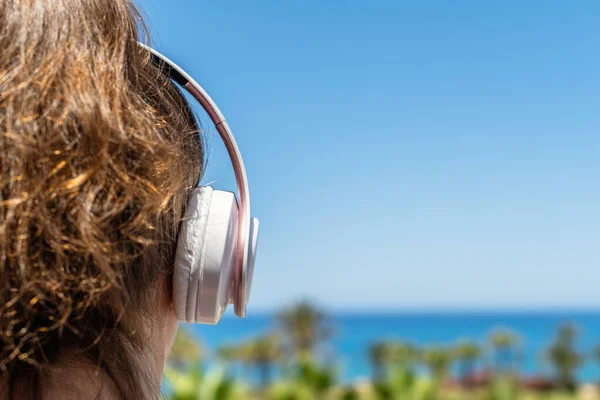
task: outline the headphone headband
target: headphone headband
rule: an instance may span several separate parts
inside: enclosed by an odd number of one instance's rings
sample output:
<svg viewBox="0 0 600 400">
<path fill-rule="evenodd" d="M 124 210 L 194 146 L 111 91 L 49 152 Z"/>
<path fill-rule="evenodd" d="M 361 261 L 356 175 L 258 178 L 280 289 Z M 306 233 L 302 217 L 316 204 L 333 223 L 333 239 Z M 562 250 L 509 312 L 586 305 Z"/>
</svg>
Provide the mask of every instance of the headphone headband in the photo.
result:
<svg viewBox="0 0 600 400">
<path fill-rule="evenodd" d="M 142 43 L 138 43 L 141 47 L 149 51 L 153 62 L 173 80 L 188 91 L 200 104 L 212 120 L 226 148 L 232 164 L 236 179 L 239 201 L 238 228 L 235 252 L 235 265 L 233 273 L 233 288 L 232 298 L 235 314 L 240 317 L 244 317 L 246 313 L 246 300 L 248 295 L 249 285 L 246 285 L 248 256 L 246 251 L 250 232 L 250 201 L 249 190 L 246 172 L 241 154 L 233 135 L 221 111 L 205 90 L 179 66 L 157 51 Z"/>
</svg>

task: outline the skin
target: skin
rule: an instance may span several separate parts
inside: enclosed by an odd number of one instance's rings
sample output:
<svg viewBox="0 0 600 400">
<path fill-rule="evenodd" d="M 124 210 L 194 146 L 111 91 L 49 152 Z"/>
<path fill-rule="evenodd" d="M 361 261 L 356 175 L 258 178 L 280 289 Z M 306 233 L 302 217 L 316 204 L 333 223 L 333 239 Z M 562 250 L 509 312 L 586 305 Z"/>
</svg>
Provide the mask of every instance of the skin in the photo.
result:
<svg viewBox="0 0 600 400">
<path fill-rule="evenodd" d="M 79 400 L 113 400 L 121 399 L 115 385 L 109 377 L 103 370 L 86 359 L 82 358 L 70 357 L 67 353 L 59 365 L 53 367 L 50 377 L 42 383 L 45 398 L 50 399 Z M 178 327 L 178 321 L 174 313 L 172 302 L 166 283 L 166 278 L 153 289 L 155 294 L 152 298 L 157 299 L 155 312 L 148 324 L 146 335 L 148 343 L 139 361 L 144 370 L 149 371 L 151 380 L 148 384 L 148 397 L 158 399 L 160 395 L 160 386 L 165 361 L 174 342 Z"/>
</svg>

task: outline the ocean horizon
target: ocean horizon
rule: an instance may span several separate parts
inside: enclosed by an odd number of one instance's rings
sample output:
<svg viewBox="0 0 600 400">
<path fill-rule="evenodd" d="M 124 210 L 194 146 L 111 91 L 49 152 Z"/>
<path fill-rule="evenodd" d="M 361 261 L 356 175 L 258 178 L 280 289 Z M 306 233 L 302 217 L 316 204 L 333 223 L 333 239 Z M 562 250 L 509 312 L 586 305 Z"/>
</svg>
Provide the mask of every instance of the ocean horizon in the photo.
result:
<svg viewBox="0 0 600 400">
<path fill-rule="evenodd" d="M 329 313 L 335 332 L 334 336 L 321 350 L 321 355 L 335 365 L 343 382 L 355 381 L 372 376 L 368 353 L 369 345 L 377 340 L 398 339 L 419 346 L 439 345 L 450 346 L 462 340 L 471 339 L 484 346 L 488 335 L 495 329 L 504 328 L 514 331 L 520 338 L 520 370 L 523 376 L 548 376 L 553 372 L 543 358 L 543 352 L 551 343 L 560 324 L 571 323 L 578 327 L 577 349 L 582 353 L 589 354 L 600 344 L 600 309 L 573 310 L 562 309 L 512 310 L 413 310 L 391 311 L 387 310 L 373 311 L 338 311 Z M 239 319 L 228 313 L 217 326 L 193 325 L 187 326 L 193 336 L 199 340 L 209 353 L 224 345 L 236 344 L 268 332 L 277 327 L 274 312 L 251 313 L 246 319 Z M 600 380 L 600 361 L 590 358 L 576 371 L 579 381 L 590 382 Z M 488 360 L 484 356 L 477 367 L 484 368 Z"/>
</svg>

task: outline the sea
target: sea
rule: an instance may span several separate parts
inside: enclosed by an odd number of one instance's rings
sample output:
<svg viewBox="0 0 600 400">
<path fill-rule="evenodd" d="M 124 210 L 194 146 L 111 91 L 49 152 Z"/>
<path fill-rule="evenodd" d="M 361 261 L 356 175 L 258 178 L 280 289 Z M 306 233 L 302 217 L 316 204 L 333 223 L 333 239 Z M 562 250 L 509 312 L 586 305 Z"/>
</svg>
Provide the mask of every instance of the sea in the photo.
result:
<svg viewBox="0 0 600 400">
<path fill-rule="evenodd" d="M 321 350 L 328 362 L 334 360 L 341 382 L 351 382 L 367 378 L 372 374 L 367 349 L 373 342 L 388 339 L 397 339 L 424 347 L 429 345 L 450 346 L 462 340 L 471 339 L 485 346 L 489 334 L 497 329 L 509 329 L 520 335 L 520 369 L 523 376 L 547 376 L 553 372 L 543 356 L 545 350 L 552 342 L 560 325 L 566 323 L 573 324 L 578 328 L 577 349 L 587 359 L 577 371 L 579 380 L 586 382 L 600 381 L 600 359 L 590 356 L 600 344 L 600 310 L 594 311 L 549 311 L 437 312 L 354 312 L 334 313 L 329 317 L 334 327 L 334 335 Z M 269 332 L 277 327 L 275 318 L 269 314 L 255 314 L 243 319 L 226 315 L 217 326 L 191 325 L 187 327 L 193 336 L 199 340 L 209 353 L 220 346 L 239 343 Z M 484 357 L 479 367 L 484 367 L 486 361 Z"/>
</svg>

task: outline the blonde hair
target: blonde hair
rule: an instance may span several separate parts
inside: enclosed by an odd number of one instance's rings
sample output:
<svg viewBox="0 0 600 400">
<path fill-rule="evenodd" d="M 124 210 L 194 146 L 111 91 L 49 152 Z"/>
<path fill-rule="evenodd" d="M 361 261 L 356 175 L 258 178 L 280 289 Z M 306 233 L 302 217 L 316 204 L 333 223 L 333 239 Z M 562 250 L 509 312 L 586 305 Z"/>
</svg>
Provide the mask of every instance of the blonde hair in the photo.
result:
<svg viewBox="0 0 600 400">
<path fill-rule="evenodd" d="M 140 314 L 147 310 L 149 289 L 162 277 L 168 275 L 173 262 L 177 232 L 187 194 L 200 177 L 204 155 L 192 114 L 177 88 L 150 62 L 149 55 L 136 44 L 143 30 L 141 17 L 129 0 L 0 0 L 0 199 L 0 382 L 6 382 L 6 397 L 24 399 L 41 397 L 40 387 L 45 371 L 65 350 L 76 349 L 109 372 L 124 398 L 145 398 L 142 379 L 132 355 L 143 343 Z"/>
</svg>

